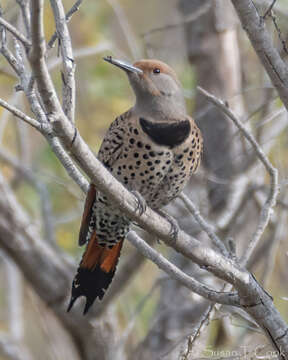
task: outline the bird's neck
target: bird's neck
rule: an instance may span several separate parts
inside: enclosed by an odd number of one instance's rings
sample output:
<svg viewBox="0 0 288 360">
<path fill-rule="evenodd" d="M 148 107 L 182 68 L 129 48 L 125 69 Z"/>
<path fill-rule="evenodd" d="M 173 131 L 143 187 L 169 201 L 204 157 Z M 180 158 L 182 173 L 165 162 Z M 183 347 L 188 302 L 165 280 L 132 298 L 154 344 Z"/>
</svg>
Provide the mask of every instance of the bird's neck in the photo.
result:
<svg viewBox="0 0 288 360">
<path fill-rule="evenodd" d="M 155 96 L 152 98 L 147 98 L 143 97 L 139 98 L 136 98 L 136 102 L 134 108 L 135 113 L 139 114 L 144 117 L 151 118 L 156 118 L 160 120 L 163 119 L 164 121 L 168 119 L 182 119 L 187 114 L 186 109 L 185 102 L 183 98 L 168 97 L 162 97 L 160 98 Z"/>
</svg>

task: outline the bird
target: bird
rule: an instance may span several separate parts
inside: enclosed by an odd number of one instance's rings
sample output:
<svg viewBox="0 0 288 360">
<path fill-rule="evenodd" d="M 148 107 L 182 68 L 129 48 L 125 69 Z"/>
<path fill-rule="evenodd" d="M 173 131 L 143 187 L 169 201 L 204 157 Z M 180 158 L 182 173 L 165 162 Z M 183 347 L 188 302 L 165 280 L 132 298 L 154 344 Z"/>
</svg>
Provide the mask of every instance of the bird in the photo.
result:
<svg viewBox="0 0 288 360">
<path fill-rule="evenodd" d="M 199 167 L 203 146 L 202 135 L 193 118 L 187 115 L 183 90 L 175 72 L 170 66 L 159 60 L 146 59 L 137 61 L 133 64 L 107 56 L 104 60 L 124 71 L 127 75 L 136 98 L 134 106 L 114 120 L 111 124 L 100 147 L 98 158 L 107 169 L 129 190 L 135 193 L 140 205 L 146 204 L 156 211 L 161 211 L 162 207 L 166 205 L 179 195 L 187 183 L 190 177 Z M 67 311 L 71 309 L 77 298 L 82 296 L 87 297 L 83 313 L 86 314 L 96 299 L 102 299 L 112 280 L 115 273 L 124 239 L 129 231 L 132 222 L 116 205 L 110 202 L 106 195 L 98 191 L 95 185 L 91 183 L 87 194 L 80 228 L 79 241 L 80 246 L 87 245 L 72 284 L 71 298 Z"/>
</svg>

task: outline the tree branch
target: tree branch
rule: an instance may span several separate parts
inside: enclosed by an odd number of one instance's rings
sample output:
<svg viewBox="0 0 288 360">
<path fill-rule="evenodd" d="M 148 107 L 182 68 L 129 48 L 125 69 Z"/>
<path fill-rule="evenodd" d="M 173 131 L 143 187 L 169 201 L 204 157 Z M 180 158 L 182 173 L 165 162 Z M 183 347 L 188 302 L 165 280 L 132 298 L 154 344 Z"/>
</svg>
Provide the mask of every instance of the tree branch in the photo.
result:
<svg viewBox="0 0 288 360">
<path fill-rule="evenodd" d="M 2 25 L 13 35 L 23 44 L 27 52 L 30 49 L 31 45 L 30 41 L 19 31 L 12 25 L 0 16 L 0 24 Z"/>
<path fill-rule="evenodd" d="M 252 253 L 261 237 L 269 221 L 271 214 L 272 209 L 276 202 L 278 191 L 278 173 L 277 169 L 273 167 L 268 158 L 264 153 L 252 134 L 246 130 L 244 125 L 240 122 L 232 111 L 220 100 L 200 87 L 198 87 L 199 91 L 211 102 L 223 111 L 234 123 L 241 132 L 246 139 L 252 146 L 256 154 L 259 159 L 263 164 L 270 176 L 270 190 L 266 201 L 264 205 L 261 210 L 259 222 L 255 232 L 246 250 L 241 259 L 241 263 L 244 267 Z"/>
<path fill-rule="evenodd" d="M 75 110 L 75 80 L 74 76 L 75 70 L 75 63 L 74 61 L 72 47 L 66 20 L 64 8 L 61 0 L 50 0 L 51 5 L 54 15 L 56 26 L 57 35 L 59 39 L 62 59 L 63 69 L 62 75 L 63 89 L 62 91 L 63 95 L 63 108 L 64 112 L 70 121 L 74 122 Z"/>
<path fill-rule="evenodd" d="M 46 114 L 58 114 L 58 116 L 62 116 L 63 112 L 60 104 L 49 73 L 47 67 L 44 55 L 45 55 L 46 50 L 43 23 L 43 0 L 31 0 L 31 29 L 32 47 L 29 53 L 29 59 L 32 69 L 38 88 L 42 100 L 45 107 Z"/>
<path fill-rule="evenodd" d="M 237 293 L 230 293 L 220 292 L 210 288 L 189 276 L 187 275 L 151 247 L 134 232 L 130 231 L 127 238 L 145 257 L 149 259 L 154 263 L 162 270 L 166 273 L 173 279 L 178 281 L 184 286 L 201 296 L 211 301 L 216 302 L 227 305 L 240 306 L 240 301 Z"/>
<path fill-rule="evenodd" d="M 0 106 L 1 106 L 7 110 L 20 119 L 24 121 L 33 127 L 42 132 L 44 130 L 41 128 L 41 124 L 36 120 L 23 113 L 23 112 L 19 110 L 15 107 L 9 104 L 5 101 L 1 99 L 0 100 Z"/>
<path fill-rule="evenodd" d="M 201 215 L 199 211 L 195 206 L 191 200 L 182 192 L 179 196 L 179 197 L 184 203 L 186 207 L 189 211 L 194 217 L 201 227 L 207 234 L 214 244 L 221 252 L 223 255 L 228 257 L 230 256 L 223 242 L 216 234 L 214 230 L 205 220 Z"/>
<path fill-rule="evenodd" d="M 273 45 L 271 37 L 266 28 L 264 20 L 259 14 L 252 0 L 231 0 L 239 17 L 243 28 L 246 32 L 257 54 L 279 95 L 286 109 L 288 110 L 288 70 L 287 66 L 281 58 L 280 55 Z"/>
<path fill-rule="evenodd" d="M 77 0 L 71 8 L 67 13 L 65 17 L 66 23 L 68 23 L 72 17 L 73 14 L 77 11 L 78 11 L 83 1 L 84 0 Z M 48 43 L 48 48 L 53 48 L 55 44 L 55 42 L 58 36 L 57 31 L 55 31 Z"/>
</svg>

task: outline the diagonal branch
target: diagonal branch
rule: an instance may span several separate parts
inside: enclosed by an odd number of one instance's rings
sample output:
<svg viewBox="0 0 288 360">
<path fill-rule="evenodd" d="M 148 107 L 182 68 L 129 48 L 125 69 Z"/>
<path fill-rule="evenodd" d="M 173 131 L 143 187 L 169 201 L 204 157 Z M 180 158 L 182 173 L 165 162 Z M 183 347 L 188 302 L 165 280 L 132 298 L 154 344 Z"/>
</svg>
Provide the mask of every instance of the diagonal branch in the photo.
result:
<svg viewBox="0 0 288 360">
<path fill-rule="evenodd" d="M 279 53 L 273 45 L 271 36 L 267 30 L 264 19 L 259 14 L 252 0 L 231 0 L 240 19 L 242 26 L 246 32 L 259 58 L 268 74 L 282 101 L 287 110 L 288 108 L 288 70 L 287 65 L 281 58 Z"/>
<path fill-rule="evenodd" d="M 13 54 L 8 48 L 7 45 L 6 32 L 6 28 L 2 25 L 0 28 L 1 46 L 0 51 L 10 65 L 18 76 L 20 76 L 21 72 L 21 68 L 17 60 Z"/>
<path fill-rule="evenodd" d="M 165 272 L 173 279 L 179 281 L 183 285 L 192 291 L 205 298 L 211 301 L 216 302 L 227 305 L 240 306 L 240 301 L 237 293 L 230 293 L 220 292 L 210 288 L 191 277 L 187 275 L 151 247 L 134 232 L 132 231 L 128 234 L 127 238 L 142 254 L 156 264 L 159 268 Z"/>
<path fill-rule="evenodd" d="M 83 1 L 84 0 L 77 0 L 75 3 L 67 13 L 65 17 L 66 22 L 68 23 L 72 17 L 73 14 L 77 11 L 78 11 Z M 57 31 L 55 31 L 48 43 L 48 48 L 53 48 L 58 36 Z"/>
<path fill-rule="evenodd" d="M 0 24 L 2 25 L 13 35 L 22 43 L 27 51 L 29 51 L 31 44 L 29 40 L 19 31 L 12 25 L 0 16 Z"/>
<path fill-rule="evenodd" d="M 12 113 L 14 115 L 20 119 L 24 121 L 33 127 L 40 131 L 42 131 L 41 124 L 36 120 L 32 118 L 25 114 L 21 111 L 15 107 L 11 105 L 5 101 L 1 99 L 0 100 L 0 106 L 1 106 Z"/>
<path fill-rule="evenodd" d="M 179 197 L 184 203 L 186 207 L 195 218 L 196 220 L 204 231 L 205 231 L 216 247 L 220 250 L 223 255 L 229 257 L 229 253 L 226 248 L 223 242 L 216 234 L 213 228 L 205 220 L 201 215 L 199 211 L 195 206 L 193 202 L 182 192 L 179 196 Z"/>
<path fill-rule="evenodd" d="M 198 87 L 199 91 L 211 102 L 223 111 L 234 123 L 241 132 L 246 139 L 252 146 L 256 154 L 259 159 L 263 164 L 270 176 L 270 190 L 268 196 L 264 205 L 261 210 L 259 222 L 255 232 L 241 260 L 241 263 L 244 267 L 252 253 L 260 239 L 265 229 L 268 224 L 271 214 L 273 206 L 275 205 L 278 192 L 278 173 L 277 169 L 273 167 L 268 158 L 263 151 L 251 133 L 247 131 L 245 127 L 232 111 L 220 100 L 200 87 Z"/>
</svg>

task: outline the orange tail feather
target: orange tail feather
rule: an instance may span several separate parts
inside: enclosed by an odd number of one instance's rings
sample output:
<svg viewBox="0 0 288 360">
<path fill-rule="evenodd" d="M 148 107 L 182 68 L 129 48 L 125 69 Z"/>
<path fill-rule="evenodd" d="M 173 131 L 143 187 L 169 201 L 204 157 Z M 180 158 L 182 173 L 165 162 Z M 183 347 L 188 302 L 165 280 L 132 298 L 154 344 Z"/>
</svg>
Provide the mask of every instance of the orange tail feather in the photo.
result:
<svg viewBox="0 0 288 360">
<path fill-rule="evenodd" d="M 72 296 L 67 311 L 69 311 L 78 297 L 82 296 L 86 296 L 86 304 L 84 310 L 85 315 L 97 297 L 101 300 L 102 299 L 114 276 L 124 239 L 119 242 L 110 249 L 99 245 L 96 237 L 96 233 L 94 232 L 87 246 L 72 285 Z"/>
</svg>

